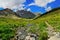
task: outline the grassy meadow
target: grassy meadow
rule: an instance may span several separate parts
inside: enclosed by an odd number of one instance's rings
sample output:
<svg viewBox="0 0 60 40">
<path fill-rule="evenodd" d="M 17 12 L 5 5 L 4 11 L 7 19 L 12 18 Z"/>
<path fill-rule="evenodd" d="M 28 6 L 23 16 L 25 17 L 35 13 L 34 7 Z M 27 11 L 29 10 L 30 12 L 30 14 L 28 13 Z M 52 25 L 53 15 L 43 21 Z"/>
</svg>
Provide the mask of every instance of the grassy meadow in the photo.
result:
<svg viewBox="0 0 60 40">
<path fill-rule="evenodd" d="M 33 25 L 32 26 L 28 26 L 29 29 L 28 32 L 34 33 L 38 35 L 38 40 L 46 40 L 48 34 L 47 33 L 47 28 L 46 30 L 47 26 L 45 23 L 46 20 L 55 30 L 60 32 L 60 10 L 56 10 L 58 11 L 51 12 L 38 18 L 34 20 L 25 19 L 21 18 L 23 19 L 14 19 L 10 18 L 0 17 L 0 39 L 5 40 L 10 40 L 10 38 L 13 38 L 15 36 L 16 30 L 18 27 L 25 27 L 29 24 Z"/>
</svg>

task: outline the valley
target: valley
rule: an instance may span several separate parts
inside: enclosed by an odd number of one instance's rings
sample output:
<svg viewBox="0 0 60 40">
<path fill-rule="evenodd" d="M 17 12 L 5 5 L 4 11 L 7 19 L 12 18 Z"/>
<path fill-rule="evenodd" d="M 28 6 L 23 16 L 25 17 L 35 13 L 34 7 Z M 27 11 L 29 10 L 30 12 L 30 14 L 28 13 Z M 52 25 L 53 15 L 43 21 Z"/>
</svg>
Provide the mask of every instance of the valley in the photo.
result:
<svg viewBox="0 0 60 40">
<path fill-rule="evenodd" d="M 7 17 L 6 15 L 4 16 L 4 14 L 3 14 L 4 17 L 0 17 L 0 39 L 2 39 L 2 40 L 15 40 L 15 37 L 19 32 L 16 34 L 16 33 L 18 30 L 21 31 L 21 30 L 27 31 L 27 33 L 23 35 L 26 35 L 26 34 L 31 33 L 31 36 L 33 34 L 37 35 L 36 37 L 38 37 L 38 40 L 48 40 L 48 38 L 50 38 L 50 37 L 48 37 L 48 32 L 47 32 L 47 28 L 49 27 L 46 24 L 45 22 L 47 22 L 50 25 L 51 25 L 55 32 L 60 32 L 60 9 L 51 12 L 49 12 L 46 14 L 37 18 L 37 19 L 32 19 L 31 21 L 30 19 L 26 19 L 26 18 L 20 18 L 20 17 L 18 17 L 18 16 L 14 15 L 14 13 L 11 15 L 9 13 Z M 14 16 L 12 17 L 13 14 Z M 18 27 L 19 29 L 17 29 Z M 24 30 L 26 28 L 26 30 Z M 20 28 L 21 30 L 19 30 Z M 10 13 L 10 12 L 7 12 Z M 25 32 L 22 32 L 25 33 Z M 14 17 L 16 17 L 14 18 Z M 22 28 L 22 29 L 21 28 Z"/>
</svg>

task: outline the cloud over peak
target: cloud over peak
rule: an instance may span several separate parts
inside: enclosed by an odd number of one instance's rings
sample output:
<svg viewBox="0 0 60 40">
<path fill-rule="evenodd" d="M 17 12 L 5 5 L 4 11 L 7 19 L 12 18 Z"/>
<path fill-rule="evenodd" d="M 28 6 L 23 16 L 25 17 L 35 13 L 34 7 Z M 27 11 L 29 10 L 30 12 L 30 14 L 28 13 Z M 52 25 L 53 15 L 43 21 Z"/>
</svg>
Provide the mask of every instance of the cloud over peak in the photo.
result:
<svg viewBox="0 0 60 40">
<path fill-rule="evenodd" d="M 13 9 L 14 8 L 18 8 L 20 4 L 24 3 L 26 0 L 0 0 L 0 7 L 4 8 L 8 8 Z"/>
</svg>

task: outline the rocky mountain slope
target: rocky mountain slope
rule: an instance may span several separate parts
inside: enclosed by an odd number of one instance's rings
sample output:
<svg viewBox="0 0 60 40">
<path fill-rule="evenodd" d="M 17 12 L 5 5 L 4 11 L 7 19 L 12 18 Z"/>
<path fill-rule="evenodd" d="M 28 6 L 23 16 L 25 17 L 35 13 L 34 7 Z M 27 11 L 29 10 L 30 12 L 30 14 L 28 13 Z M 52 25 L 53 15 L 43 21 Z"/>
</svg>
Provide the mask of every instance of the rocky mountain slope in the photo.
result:
<svg viewBox="0 0 60 40">
<path fill-rule="evenodd" d="M 16 13 L 16 15 L 20 16 L 19 17 L 31 19 L 35 17 L 36 15 L 29 11 L 22 10 L 18 10 Z"/>
<path fill-rule="evenodd" d="M 13 16 L 14 15 L 21 18 L 26 18 L 31 19 L 35 17 L 35 16 L 37 16 L 29 11 L 19 10 L 16 12 L 11 11 L 13 10 L 6 8 L 8 9 L 0 10 L 0 16 Z"/>
<path fill-rule="evenodd" d="M 7 8 L 3 10 L 0 10 L 0 16 L 4 16 L 13 15 L 16 13 L 14 12 L 10 9 Z"/>
</svg>

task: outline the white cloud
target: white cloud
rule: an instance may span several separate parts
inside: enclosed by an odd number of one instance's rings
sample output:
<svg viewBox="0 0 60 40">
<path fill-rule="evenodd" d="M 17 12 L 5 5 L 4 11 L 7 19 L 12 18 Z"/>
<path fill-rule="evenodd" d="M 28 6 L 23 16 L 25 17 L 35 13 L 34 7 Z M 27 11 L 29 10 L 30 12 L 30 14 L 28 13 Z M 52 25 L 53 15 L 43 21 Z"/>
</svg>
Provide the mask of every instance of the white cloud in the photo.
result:
<svg viewBox="0 0 60 40">
<path fill-rule="evenodd" d="M 48 3 L 54 2 L 56 0 L 35 0 L 35 4 L 41 7 L 45 7 Z"/>
<path fill-rule="evenodd" d="M 47 7 L 47 4 L 53 2 L 57 0 L 35 0 L 35 3 L 31 3 L 27 6 L 36 5 L 40 7 L 44 7 L 47 12 L 51 10 L 52 8 L 51 7 Z M 29 8 L 28 10 L 30 10 Z"/>
<path fill-rule="evenodd" d="M 35 3 L 32 3 L 27 6 L 36 5 L 42 7 L 46 7 L 48 3 L 50 3 L 55 1 L 57 0 L 35 0 Z"/>
<path fill-rule="evenodd" d="M 31 11 L 30 7 L 29 9 L 28 7 L 27 11 Z"/>
<path fill-rule="evenodd" d="M 27 6 L 36 5 L 35 3 L 31 3 Z"/>
<path fill-rule="evenodd" d="M 20 4 L 24 3 L 26 0 L 0 0 L 0 7 L 13 9 L 16 8 L 18 8 Z"/>
<path fill-rule="evenodd" d="M 23 3 L 27 0 L 0 0 L 0 7 L 12 9 L 16 10 L 15 11 L 19 9 L 19 10 L 23 10 L 24 8 L 22 7 L 26 5 L 22 4 Z M 36 5 L 41 7 L 45 7 L 46 12 L 47 11 L 51 10 L 51 7 L 46 8 L 46 6 L 47 4 L 55 1 L 56 0 L 35 0 L 35 3 L 32 3 L 27 6 Z M 29 8 L 26 10 L 30 11 L 32 9 Z"/>
<path fill-rule="evenodd" d="M 47 11 L 47 12 L 53 9 L 50 7 L 44 9 Z"/>
</svg>

